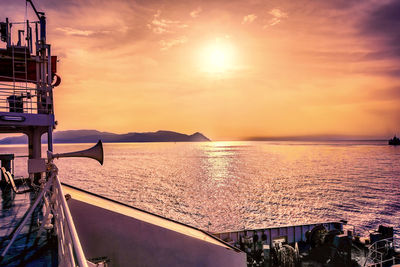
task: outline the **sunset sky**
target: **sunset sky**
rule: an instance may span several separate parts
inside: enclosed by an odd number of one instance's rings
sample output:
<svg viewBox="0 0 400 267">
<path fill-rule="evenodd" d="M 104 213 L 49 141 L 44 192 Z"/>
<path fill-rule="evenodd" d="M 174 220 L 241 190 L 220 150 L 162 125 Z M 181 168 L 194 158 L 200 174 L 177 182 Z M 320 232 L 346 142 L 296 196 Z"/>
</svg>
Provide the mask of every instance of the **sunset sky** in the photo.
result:
<svg viewBox="0 0 400 267">
<path fill-rule="evenodd" d="M 62 79 L 61 85 L 55 89 L 55 112 L 59 125 L 57 130 L 90 129 L 119 133 L 171 130 L 190 134 L 199 131 L 214 140 L 240 139 L 257 136 L 342 135 L 389 137 L 400 131 L 400 1 L 370 0 L 307 1 L 301 0 L 261 1 L 257 0 L 243 1 L 184 1 L 72 0 L 60 1 L 34 0 L 38 9 L 47 13 L 48 40 L 59 59 L 58 72 Z M 1 0 L 0 5 L 0 20 L 4 21 L 7 15 L 12 21 L 25 19 L 25 0 Z M 35 18 L 29 8 L 29 18 Z"/>
</svg>

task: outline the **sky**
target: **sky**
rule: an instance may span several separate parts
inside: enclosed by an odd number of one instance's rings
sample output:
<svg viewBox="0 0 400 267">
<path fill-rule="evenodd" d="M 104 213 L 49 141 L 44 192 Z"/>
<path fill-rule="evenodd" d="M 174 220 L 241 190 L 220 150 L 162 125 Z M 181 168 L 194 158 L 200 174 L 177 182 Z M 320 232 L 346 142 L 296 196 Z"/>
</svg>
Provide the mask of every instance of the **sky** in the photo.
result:
<svg viewBox="0 0 400 267">
<path fill-rule="evenodd" d="M 376 0 L 347 0 L 327 1 L 291 0 L 269 1 L 252 0 L 248 1 L 223 0 L 203 1 L 107 0 L 33 0 L 38 10 L 44 11 L 47 17 L 48 41 L 52 46 L 52 54 L 59 56 L 58 73 L 62 79 L 62 84 L 54 89 L 55 112 L 58 123 L 57 130 L 90 129 L 119 133 L 170 130 L 189 134 L 199 131 L 214 140 L 238 140 L 253 137 L 264 137 L 319 135 L 339 135 L 386 138 L 400 132 L 400 1 Z M 0 19 L 23 20 L 25 15 L 25 0 L 1 0 L 0 5 Z M 35 18 L 28 7 L 28 18 Z"/>
</svg>

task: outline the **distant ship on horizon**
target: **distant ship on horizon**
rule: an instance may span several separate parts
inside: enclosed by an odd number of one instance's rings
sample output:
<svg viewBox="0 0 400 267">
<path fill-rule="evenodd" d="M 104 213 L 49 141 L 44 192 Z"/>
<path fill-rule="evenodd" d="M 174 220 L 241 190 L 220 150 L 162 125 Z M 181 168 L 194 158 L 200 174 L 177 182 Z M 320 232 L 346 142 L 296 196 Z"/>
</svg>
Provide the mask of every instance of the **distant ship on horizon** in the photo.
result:
<svg viewBox="0 0 400 267">
<path fill-rule="evenodd" d="M 395 145 L 393 146 L 400 145 L 400 139 L 395 135 L 393 138 L 388 141 L 389 146 L 390 145 Z"/>
</svg>

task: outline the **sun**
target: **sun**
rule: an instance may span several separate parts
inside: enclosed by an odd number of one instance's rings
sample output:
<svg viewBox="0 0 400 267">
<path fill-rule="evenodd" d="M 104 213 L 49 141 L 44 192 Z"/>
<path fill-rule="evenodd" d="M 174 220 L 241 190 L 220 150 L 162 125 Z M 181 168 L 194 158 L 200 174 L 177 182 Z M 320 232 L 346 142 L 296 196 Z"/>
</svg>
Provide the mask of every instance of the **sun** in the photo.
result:
<svg viewBox="0 0 400 267">
<path fill-rule="evenodd" d="M 204 46 L 200 55 L 201 69 L 206 72 L 213 73 L 223 73 L 233 69 L 234 61 L 234 48 L 232 44 L 229 40 L 225 39 L 216 39 L 216 40 Z"/>
</svg>

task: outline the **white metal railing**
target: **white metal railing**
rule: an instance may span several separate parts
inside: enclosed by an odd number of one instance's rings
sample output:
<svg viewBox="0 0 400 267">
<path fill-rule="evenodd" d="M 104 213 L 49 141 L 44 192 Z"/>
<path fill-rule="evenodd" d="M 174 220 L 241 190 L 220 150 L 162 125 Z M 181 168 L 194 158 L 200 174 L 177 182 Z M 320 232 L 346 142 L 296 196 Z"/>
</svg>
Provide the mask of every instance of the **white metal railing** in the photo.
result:
<svg viewBox="0 0 400 267">
<path fill-rule="evenodd" d="M 87 261 L 84 255 L 74 223 L 59 181 L 57 176 L 58 170 L 56 166 L 52 163 L 50 163 L 50 171 L 53 182 L 52 195 L 51 199 L 53 208 L 55 226 L 55 230 L 58 240 L 58 258 L 59 266 L 74 266 L 86 267 L 88 266 Z"/>
<path fill-rule="evenodd" d="M 388 258 L 387 257 L 386 253 L 390 250 L 394 250 L 400 248 L 400 244 L 396 238 L 390 237 L 392 238 L 388 238 L 377 241 L 372 244 L 368 247 L 368 252 L 364 266 L 367 267 L 383 267 L 386 263 L 396 264 L 396 257 L 393 256 Z"/>
<path fill-rule="evenodd" d="M 32 86 L 25 86 L 17 84 L 13 85 L 12 83 L 0 82 L 0 112 L 7 112 L 30 113 L 47 113 L 50 111 L 42 107 L 38 109 L 37 101 L 37 88 Z"/>
<path fill-rule="evenodd" d="M 23 229 L 31 215 L 39 204 L 43 201 L 45 210 L 41 226 L 36 237 L 39 237 L 44 230 L 51 230 L 53 226 L 52 222 L 54 221 L 54 230 L 57 236 L 58 244 L 58 265 L 64 267 L 88 267 L 88 263 L 84 255 L 74 223 L 64 195 L 61 186 L 61 184 L 57 176 L 58 170 L 56 166 L 52 161 L 47 164 L 47 182 L 44 178 L 37 197 L 26 213 L 18 227 L 15 230 L 10 238 L 10 241 L 2 252 L 0 256 L 4 257 Z"/>
</svg>

